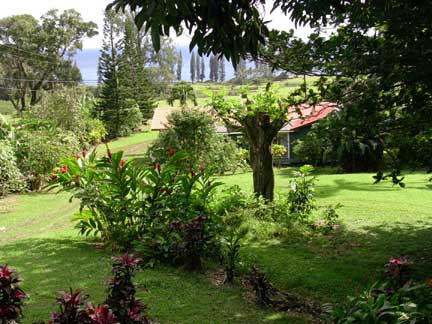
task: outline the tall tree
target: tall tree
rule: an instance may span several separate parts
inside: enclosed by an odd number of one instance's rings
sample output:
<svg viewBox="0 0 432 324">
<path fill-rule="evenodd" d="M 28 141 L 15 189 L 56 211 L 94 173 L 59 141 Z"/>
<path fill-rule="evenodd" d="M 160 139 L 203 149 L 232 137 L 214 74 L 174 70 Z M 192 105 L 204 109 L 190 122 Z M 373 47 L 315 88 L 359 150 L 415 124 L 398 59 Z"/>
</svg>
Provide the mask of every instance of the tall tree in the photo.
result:
<svg viewBox="0 0 432 324">
<path fill-rule="evenodd" d="M 244 94 L 244 99 L 237 103 L 227 100 L 221 95 L 217 95 L 213 97 L 211 105 L 228 126 L 233 129 L 238 129 L 242 131 L 247 139 L 249 144 L 251 165 L 253 172 L 253 178 L 254 192 L 268 200 L 273 200 L 274 196 L 274 183 L 273 162 L 271 146 L 278 132 L 287 121 L 288 117 L 288 103 L 278 96 L 270 89 L 270 85 L 268 85 L 265 92 L 250 98 Z"/>
<path fill-rule="evenodd" d="M 225 65 L 224 58 L 222 57 L 219 62 L 219 80 L 220 82 L 224 82 L 225 80 L 226 75 L 225 74 Z"/>
<path fill-rule="evenodd" d="M 42 90 L 52 89 L 54 84 L 59 83 L 69 84 L 79 82 L 82 78 L 73 61 L 74 53 L 82 48 L 82 41 L 84 37 L 91 37 L 97 34 L 96 24 L 92 22 L 85 22 L 77 11 L 70 9 L 60 13 L 56 10 L 49 10 L 39 21 L 30 15 L 19 15 L 4 18 L 0 20 L 0 63 L 1 69 L 0 84 L 3 88 L 7 88 L 7 96 L 18 112 L 23 112 L 28 105 L 35 105 L 40 101 Z M 29 103 L 26 102 L 29 97 Z"/>
<path fill-rule="evenodd" d="M 177 63 L 176 76 L 178 81 L 181 81 L 182 77 L 182 53 L 180 49 L 178 53 Z"/>
<path fill-rule="evenodd" d="M 205 64 L 204 57 L 201 57 L 201 67 L 200 80 L 202 83 L 205 79 Z"/>
<path fill-rule="evenodd" d="M 127 99 L 133 99 L 138 105 L 144 120 L 148 120 L 152 117 L 155 106 L 156 108 L 154 90 L 152 84 L 150 83 L 147 71 L 144 66 L 144 62 L 141 58 L 141 44 L 140 39 L 137 35 L 137 31 L 131 15 L 127 13 L 124 21 L 123 40 L 123 50 L 120 57 L 121 58 L 119 68 L 120 84 L 122 91 L 122 95 Z"/>
<path fill-rule="evenodd" d="M 196 72 L 196 68 L 195 61 L 196 61 L 195 56 L 195 52 L 193 51 L 191 55 L 190 64 L 190 76 L 192 83 L 195 81 Z"/>
<path fill-rule="evenodd" d="M 201 59 L 199 55 L 197 55 L 195 62 L 196 67 L 195 71 L 196 69 L 196 80 L 199 81 L 200 81 L 200 77 L 201 73 L 200 69 L 201 67 Z"/>
<path fill-rule="evenodd" d="M 243 83 L 245 80 L 247 76 L 246 63 L 247 62 L 243 59 L 240 59 L 240 60 L 235 70 L 235 77 L 238 82 Z"/>
</svg>

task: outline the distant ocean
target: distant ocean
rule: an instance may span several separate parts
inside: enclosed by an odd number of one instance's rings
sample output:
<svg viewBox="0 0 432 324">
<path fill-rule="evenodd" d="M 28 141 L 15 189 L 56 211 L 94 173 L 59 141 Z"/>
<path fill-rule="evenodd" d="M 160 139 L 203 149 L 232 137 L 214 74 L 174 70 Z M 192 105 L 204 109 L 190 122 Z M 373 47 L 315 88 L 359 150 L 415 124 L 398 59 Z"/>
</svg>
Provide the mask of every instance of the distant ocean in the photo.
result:
<svg viewBox="0 0 432 324">
<path fill-rule="evenodd" d="M 85 84 L 92 85 L 96 84 L 97 78 L 98 80 L 97 71 L 98 60 L 100 53 L 100 49 L 84 49 L 78 52 L 75 58 L 77 65 L 80 68 L 83 80 Z M 190 60 L 191 54 L 187 46 L 178 46 L 177 51 L 181 50 L 183 63 L 182 66 L 182 80 L 186 81 L 190 81 Z M 225 60 L 225 79 L 228 80 L 234 77 L 234 70 L 231 63 Z M 204 57 L 205 63 L 205 69 L 206 81 L 209 77 L 209 57 Z"/>
</svg>

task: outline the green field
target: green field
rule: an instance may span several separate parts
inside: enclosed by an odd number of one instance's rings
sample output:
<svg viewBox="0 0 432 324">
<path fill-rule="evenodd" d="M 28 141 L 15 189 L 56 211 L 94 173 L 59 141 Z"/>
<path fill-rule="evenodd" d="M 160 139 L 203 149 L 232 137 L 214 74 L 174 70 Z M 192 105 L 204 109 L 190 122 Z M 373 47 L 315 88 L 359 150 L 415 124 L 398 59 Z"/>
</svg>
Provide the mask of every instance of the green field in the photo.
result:
<svg viewBox="0 0 432 324">
<path fill-rule="evenodd" d="M 226 83 L 215 83 L 205 82 L 203 83 L 194 83 L 193 86 L 197 100 L 198 106 L 204 106 L 209 103 L 212 93 L 217 93 L 223 90 L 226 94 L 225 98 L 235 99 L 239 98 L 243 90 L 246 90 L 252 94 L 265 90 L 266 83 L 256 84 L 258 85 L 253 84 L 237 85 Z M 286 96 L 303 83 L 303 78 L 293 78 L 282 81 L 275 81 L 271 83 L 281 96 Z M 158 107 L 167 107 L 168 105 L 167 101 L 163 99 L 158 101 Z M 309 86 L 313 87 L 313 82 L 317 80 L 317 77 L 308 77 L 307 82 Z M 176 101 L 174 106 L 179 106 L 178 100 Z"/>
<path fill-rule="evenodd" d="M 427 181 L 427 175 L 419 172 L 406 175 L 406 189 L 392 186 L 389 182 L 373 186 L 371 174 L 319 174 L 316 189 L 318 206 L 340 203 L 344 206 L 339 209 L 342 231 L 328 237 L 317 235 L 304 236 L 293 232 L 283 236 L 265 237 L 271 225 L 263 221 L 250 220 L 253 227 L 251 238 L 242 253 L 245 260 L 258 263 L 276 286 L 287 291 L 295 292 L 320 302 L 341 301 L 357 287 L 371 282 L 377 277 L 388 257 L 406 254 L 415 260 L 415 276 L 424 277 L 432 272 L 432 189 Z M 83 289 L 90 293 L 95 303 L 102 303 L 104 293 L 104 282 L 109 275 L 111 253 L 95 241 L 78 236 L 70 220 L 78 207 L 78 201 L 68 202 L 68 194 L 52 194 L 37 193 L 10 196 L 0 201 L 0 264 L 6 263 L 17 269 L 24 279 L 23 287 L 30 296 L 26 306 L 24 323 L 40 320 L 47 320 L 49 312 L 55 309 L 55 291 L 71 287 Z M 259 309 L 244 298 L 245 291 L 239 284 L 234 287 L 220 287 L 213 284 L 211 278 L 212 267 L 206 274 L 192 274 L 167 266 L 158 266 L 138 272 L 136 279 L 139 295 L 148 304 L 150 316 L 160 323 L 303 323 L 307 320 L 269 310 Z M 152 131 L 117 140 L 110 145 L 113 150 L 125 149 L 135 155 L 139 144 L 144 149 L 156 135 Z M 226 186 L 238 184 L 245 190 L 250 190 L 252 182 L 251 172 L 237 175 L 218 177 Z M 276 170 L 276 190 L 281 196 L 286 193 L 292 174 L 292 169 Z"/>
</svg>

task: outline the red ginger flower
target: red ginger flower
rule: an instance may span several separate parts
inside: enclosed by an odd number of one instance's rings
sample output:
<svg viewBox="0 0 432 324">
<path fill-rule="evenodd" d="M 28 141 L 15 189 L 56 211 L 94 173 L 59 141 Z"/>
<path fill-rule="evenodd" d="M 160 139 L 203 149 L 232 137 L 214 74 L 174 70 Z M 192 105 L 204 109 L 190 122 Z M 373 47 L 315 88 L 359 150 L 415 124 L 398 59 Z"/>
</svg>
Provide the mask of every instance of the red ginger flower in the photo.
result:
<svg viewBox="0 0 432 324">
<path fill-rule="evenodd" d="M 170 157 L 174 155 L 175 154 L 175 150 L 172 148 L 171 147 L 168 151 L 168 153 Z"/>
<path fill-rule="evenodd" d="M 65 173 L 69 170 L 68 169 L 67 165 L 63 165 L 60 170 L 60 172 L 64 174 Z"/>
<path fill-rule="evenodd" d="M 120 162 L 120 165 L 123 167 L 125 164 L 126 162 L 123 158 Z"/>
<path fill-rule="evenodd" d="M 161 171 L 161 165 L 158 161 L 155 165 L 156 170 L 159 172 Z"/>
<path fill-rule="evenodd" d="M 52 174 L 50 177 L 51 180 L 56 180 L 58 177 L 58 175 L 56 174 Z"/>
</svg>

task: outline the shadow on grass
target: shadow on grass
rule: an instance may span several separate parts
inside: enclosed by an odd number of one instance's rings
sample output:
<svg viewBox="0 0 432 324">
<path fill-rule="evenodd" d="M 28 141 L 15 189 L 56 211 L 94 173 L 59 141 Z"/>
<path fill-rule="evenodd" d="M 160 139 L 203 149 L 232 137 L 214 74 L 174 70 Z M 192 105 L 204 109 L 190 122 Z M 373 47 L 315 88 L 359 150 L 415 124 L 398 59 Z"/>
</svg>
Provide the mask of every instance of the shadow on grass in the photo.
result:
<svg viewBox="0 0 432 324">
<path fill-rule="evenodd" d="M 315 235 L 311 237 L 307 236 L 285 237 L 284 241 L 280 240 L 266 245 L 251 245 L 245 248 L 245 257 L 257 262 L 278 287 L 286 291 L 292 291 L 322 301 L 341 301 L 354 292 L 357 288 L 367 285 L 380 278 L 385 264 L 390 257 L 405 255 L 414 261 L 412 277 L 423 280 L 432 274 L 432 224 L 420 221 L 416 223 L 396 223 L 393 227 L 381 226 L 366 226 L 357 231 L 343 229 L 338 233 L 328 236 Z"/>
<path fill-rule="evenodd" d="M 106 295 L 106 281 L 110 276 L 111 263 L 110 254 L 106 251 L 97 249 L 91 242 L 77 239 L 45 239 L 29 239 L 15 242 L 1 246 L 0 264 L 6 263 L 17 270 L 24 280 L 22 284 L 23 289 L 31 296 L 24 309 L 24 324 L 39 321 L 48 320 L 50 313 L 56 309 L 55 302 L 56 291 L 72 288 L 83 290 L 90 295 L 90 300 L 97 304 L 103 303 Z M 149 307 L 150 317 L 156 319 L 160 323 L 301 323 L 305 321 L 287 320 L 286 315 L 269 310 L 263 310 L 245 302 L 242 289 L 238 286 L 234 287 L 217 287 L 211 284 L 209 279 L 203 274 L 187 273 L 171 267 L 159 266 L 154 269 L 146 269 L 137 273 L 136 279 L 138 295 Z"/>
</svg>

